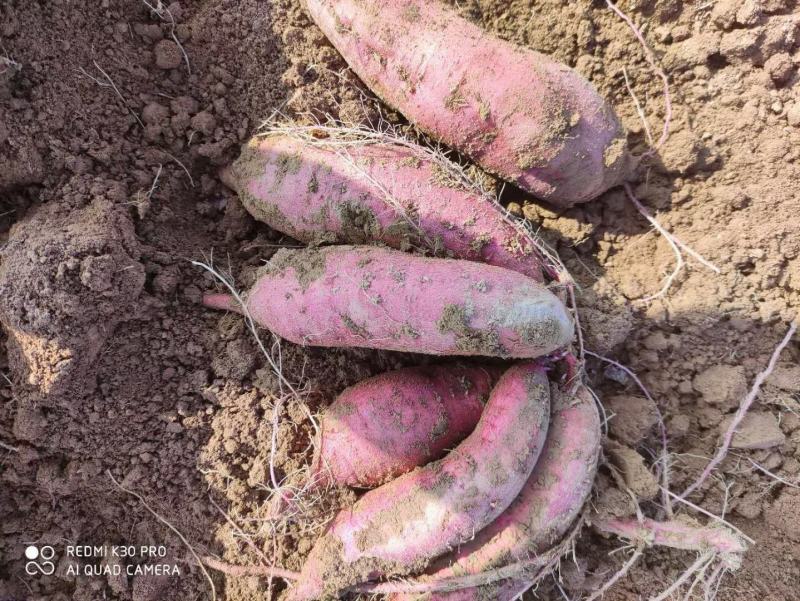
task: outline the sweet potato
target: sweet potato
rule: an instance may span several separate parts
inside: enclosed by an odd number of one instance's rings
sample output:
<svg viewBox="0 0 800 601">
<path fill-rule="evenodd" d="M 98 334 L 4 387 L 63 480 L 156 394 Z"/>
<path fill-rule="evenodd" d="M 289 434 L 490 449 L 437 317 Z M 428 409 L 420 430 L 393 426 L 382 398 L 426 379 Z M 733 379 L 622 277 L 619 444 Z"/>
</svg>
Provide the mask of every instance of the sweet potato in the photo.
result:
<svg viewBox="0 0 800 601">
<path fill-rule="evenodd" d="M 640 543 L 694 551 L 700 553 L 714 550 L 723 557 L 735 563 L 747 549 L 744 539 L 734 531 L 721 524 L 706 526 L 684 519 L 677 519 L 660 522 L 646 517 L 639 522 L 636 518 L 592 518 L 592 525 L 602 532 Z"/>
<path fill-rule="evenodd" d="M 454 10 L 434 0 L 304 0 L 309 14 L 363 82 L 385 101 L 426 132 L 475 160 L 481 166 L 543 199 L 564 206 L 588 200 L 621 182 L 629 168 L 625 134 L 612 110 L 592 86 L 575 71 L 539 53 L 496 38 L 459 16 Z"/>
<path fill-rule="evenodd" d="M 529 358 L 544 355 L 570 343 L 574 326 L 564 305 L 540 283 L 518 273 L 497 267 L 465 261 L 421 257 L 379 247 L 338 246 L 293 251 L 282 249 L 272 258 L 247 296 L 247 309 L 256 322 L 294 343 L 318 346 L 363 347 L 433 354 L 476 355 Z M 207 295 L 204 301 L 206 305 L 221 309 L 242 310 L 228 295 Z"/>
<path fill-rule="evenodd" d="M 319 484 L 331 483 L 371 489 L 444 455 L 445 451 L 459 442 L 473 430 L 478 421 L 492 386 L 502 371 L 498 368 L 451 364 L 435 366 L 411 367 L 377 375 L 346 389 L 325 411 L 320 420 L 320 434 L 311 468 L 312 479 Z"/>
<path fill-rule="evenodd" d="M 467 189 L 452 166 L 426 149 L 407 143 L 377 143 L 358 139 L 350 140 L 334 128 L 323 128 L 328 138 L 320 139 L 280 135 L 255 138 L 243 148 L 241 156 L 223 175 L 224 181 L 238 192 L 246 209 L 256 218 L 304 243 L 342 243 L 361 244 L 377 241 L 398 249 L 416 248 L 508 268 L 542 281 L 542 260 L 529 235 L 510 221 L 489 196 Z"/>
<path fill-rule="evenodd" d="M 574 396 L 565 394 L 553 386 L 551 393 L 551 414 L 548 434 L 542 454 L 528 481 L 518 497 L 507 510 L 455 553 L 438 559 L 428 570 L 428 578 L 435 580 L 466 574 L 475 574 L 536 556 L 559 542 L 580 512 L 593 486 L 601 442 L 600 420 L 594 401 L 586 388 L 580 388 Z M 480 601 L 486 599 L 509 601 L 529 588 L 531 584 L 523 578 L 488 584 L 480 587 L 445 593 L 434 593 L 425 601 Z M 390 601 L 403 601 L 414 599 L 416 595 L 393 595 Z"/>
<path fill-rule="evenodd" d="M 515 498 L 531 473 L 545 439 L 549 414 L 549 387 L 543 367 L 532 361 L 513 365 L 501 378 L 493 390 L 477 427 L 468 437 L 443 459 L 407 474 L 365 494 L 351 507 L 341 511 L 312 550 L 290 595 L 294 601 L 308 600 L 339 593 L 351 586 L 378 577 L 420 571 L 430 559 L 467 540 L 497 517 Z"/>
</svg>

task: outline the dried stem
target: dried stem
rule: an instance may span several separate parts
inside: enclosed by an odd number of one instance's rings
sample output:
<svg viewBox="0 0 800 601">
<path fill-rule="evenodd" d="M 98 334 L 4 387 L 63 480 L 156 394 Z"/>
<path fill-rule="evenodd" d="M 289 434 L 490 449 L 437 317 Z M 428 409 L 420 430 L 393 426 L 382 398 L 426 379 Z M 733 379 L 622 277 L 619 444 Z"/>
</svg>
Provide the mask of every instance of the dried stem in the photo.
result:
<svg viewBox="0 0 800 601">
<path fill-rule="evenodd" d="M 655 145 L 650 148 L 642 157 L 643 158 L 651 156 L 660 149 L 666 141 L 669 135 L 672 112 L 671 96 L 668 77 L 659 65 L 640 30 L 629 16 L 622 11 L 610 0 L 606 0 L 608 7 L 624 20 L 632 31 L 641 45 L 646 59 L 649 64 L 662 81 L 663 91 L 665 106 L 665 113 L 664 122 L 661 135 Z"/>
<path fill-rule="evenodd" d="M 181 52 L 185 62 L 188 74 L 191 74 L 191 68 L 188 56 L 184 48 L 178 38 L 175 32 L 176 23 L 172 14 L 168 7 L 163 6 L 162 0 L 157 0 L 157 6 L 153 6 L 146 0 L 142 0 L 143 3 L 162 20 L 165 20 L 164 15 L 165 13 L 167 15 L 171 29 L 170 34 L 173 40 Z"/>
<path fill-rule="evenodd" d="M 635 25 L 630 17 L 623 12 L 610 0 L 606 0 L 608 7 L 627 23 L 642 46 L 646 59 L 652 68 L 662 80 L 665 105 L 665 116 L 662 132 L 658 141 L 654 143 L 650 128 L 642 107 L 630 84 L 626 69 L 622 70 L 626 88 L 633 101 L 643 126 L 650 148 L 642 155 L 641 159 L 651 156 L 661 148 L 668 138 L 672 112 L 670 90 L 667 76 L 660 67 L 639 28 Z M 649 302 L 665 295 L 678 275 L 685 265 L 682 250 L 691 255 L 707 268 L 716 273 L 720 273 L 720 269 L 707 260 L 660 225 L 638 200 L 632 190 L 631 186 L 627 182 L 623 184 L 627 195 L 636 208 L 667 241 L 676 257 L 676 265 L 672 272 L 668 275 L 662 288 L 658 293 L 641 299 L 641 302 Z"/>
<path fill-rule="evenodd" d="M 800 489 L 800 484 L 791 482 L 775 474 L 762 466 L 748 457 L 748 460 L 753 466 L 755 468 L 774 480 L 777 483 L 783 484 L 793 488 Z"/>
<path fill-rule="evenodd" d="M 210 568 L 230 576 L 237 577 L 255 576 L 272 578 L 277 577 L 291 581 L 298 580 L 301 575 L 297 572 L 276 567 L 251 565 L 246 566 L 230 564 L 222 561 L 210 556 L 202 556 L 202 563 Z"/>
<path fill-rule="evenodd" d="M 670 489 L 670 470 L 668 444 L 668 437 L 666 427 L 661 410 L 653 397 L 635 373 L 628 367 L 616 361 L 588 350 L 584 354 L 594 357 L 599 360 L 614 366 L 623 371 L 632 379 L 648 400 L 652 403 L 656 410 L 657 417 L 661 442 L 661 455 L 660 459 L 661 467 L 661 477 L 662 499 L 664 507 L 668 517 L 672 517 L 673 513 L 671 501 L 667 493 Z"/>
<path fill-rule="evenodd" d="M 633 554 L 631 556 L 619 570 L 596 591 L 589 597 L 588 597 L 586 601 L 594 601 L 602 596 L 617 582 L 626 575 L 643 554 L 644 544 L 640 543 L 635 549 Z"/>
<path fill-rule="evenodd" d="M 291 500 L 283 495 L 281 485 L 277 480 L 274 464 L 277 445 L 277 433 L 278 417 L 285 401 L 284 386 L 290 394 L 300 402 L 316 432 L 319 433 L 319 425 L 303 399 L 297 388 L 289 382 L 283 374 L 280 353 L 279 339 L 273 334 L 278 350 L 278 359 L 276 360 L 266 347 L 259 334 L 255 321 L 250 313 L 245 300 L 242 295 L 236 288 L 230 276 L 226 276 L 212 266 L 213 260 L 207 262 L 191 261 L 193 265 L 203 268 L 214 276 L 227 290 L 240 307 L 246 323 L 258 346 L 279 381 L 280 394 L 273 407 L 273 427 L 271 439 L 270 458 L 270 478 L 275 491 L 287 502 Z"/>
<path fill-rule="evenodd" d="M 644 112 L 643 108 L 633 90 L 628 77 L 627 71 L 623 66 L 622 71 L 626 87 L 626 88 L 634 103 L 638 115 L 642 123 L 649 144 L 652 148 L 654 146 L 654 142 L 651 131 Z"/>
<path fill-rule="evenodd" d="M 267 557 L 252 540 L 233 519 L 230 515 L 226 512 L 215 502 L 213 498 L 209 494 L 208 498 L 211 503 L 225 519 L 238 534 L 245 540 L 248 545 L 266 564 L 270 563 Z"/>
<path fill-rule="evenodd" d="M 111 87 L 116 94 L 130 113 L 135 119 L 142 129 L 146 129 L 142 121 L 139 116 L 127 102 L 114 82 L 105 70 L 100 67 L 96 60 L 92 60 L 95 67 L 103 76 L 106 79 L 107 83 L 105 83 L 90 74 L 82 67 L 77 70 L 102 87 Z"/>
<path fill-rule="evenodd" d="M 159 521 L 168 527 L 182 541 L 196 561 L 202 572 L 209 583 L 211 590 L 211 597 L 212 601 L 216 601 L 217 597 L 215 585 L 209 573 L 205 567 L 200 557 L 193 547 L 179 530 L 166 519 L 154 510 L 140 494 L 123 486 L 117 481 L 108 469 L 107 474 L 117 488 L 139 500 L 146 509 Z"/>
<path fill-rule="evenodd" d="M 16 452 L 18 454 L 19 450 L 18 448 L 5 443 L 1 441 L 0 442 L 0 448 L 12 452 Z"/>
<path fill-rule="evenodd" d="M 578 344 L 578 358 L 580 361 L 584 361 L 584 357 L 585 351 L 583 335 L 580 320 L 575 294 L 575 285 L 572 283 L 567 283 L 567 290 L 575 322 L 575 327 Z"/>
<path fill-rule="evenodd" d="M 21 71 L 22 65 L 8 56 L 0 57 L 0 76 L 10 70 L 17 71 Z"/>
<path fill-rule="evenodd" d="M 163 164 L 159 164 L 158 169 L 151 186 L 148 192 L 147 191 L 146 197 L 148 200 L 151 199 L 156 189 L 158 181 L 163 169 Z"/>
<path fill-rule="evenodd" d="M 195 188 L 195 183 L 187 167 L 177 158 L 173 155 L 166 151 L 160 148 L 160 152 L 161 152 L 171 159 L 178 165 L 181 167 L 186 174 L 189 180 L 191 187 Z"/>
<path fill-rule="evenodd" d="M 709 579 L 705 582 L 704 593 L 704 601 L 712 601 L 716 598 L 722 578 L 728 570 L 723 563 L 719 563 L 712 573 Z"/>
<path fill-rule="evenodd" d="M 740 403 L 739 407 L 723 437 L 722 443 L 715 455 L 707 465 L 697 480 L 684 490 L 680 497 L 684 499 L 701 486 L 708 478 L 713 471 L 725 458 L 730 448 L 735 433 L 753 403 L 756 399 L 762 385 L 775 368 L 780 355 L 796 332 L 797 323 L 793 322 L 786 334 L 774 350 L 766 368 L 758 374 L 749 393 Z"/>
<path fill-rule="evenodd" d="M 666 589 L 660 594 L 650 599 L 650 601 L 665 601 L 687 581 L 691 576 L 696 574 L 700 575 L 714 559 L 714 551 L 708 551 L 708 552 L 698 555 L 697 559 Z"/>
<path fill-rule="evenodd" d="M 634 205 L 638 211 L 667 241 L 675 254 L 676 260 L 676 265 L 673 271 L 667 278 L 661 290 L 656 294 L 640 299 L 640 302 L 649 302 L 665 295 L 675 279 L 685 265 L 682 250 L 689 254 L 710 270 L 718 274 L 722 271 L 719 268 L 676 237 L 662 226 L 649 212 L 636 197 L 629 183 L 625 182 L 623 186 L 629 199 Z"/>
</svg>

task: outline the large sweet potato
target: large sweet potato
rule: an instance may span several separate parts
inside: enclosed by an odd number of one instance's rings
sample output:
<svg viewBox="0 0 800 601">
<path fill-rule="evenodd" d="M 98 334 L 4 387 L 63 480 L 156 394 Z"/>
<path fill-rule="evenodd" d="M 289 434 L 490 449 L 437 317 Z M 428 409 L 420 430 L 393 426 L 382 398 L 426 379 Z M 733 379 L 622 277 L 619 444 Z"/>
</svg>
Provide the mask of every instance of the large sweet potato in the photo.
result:
<svg viewBox="0 0 800 601">
<path fill-rule="evenodd" d="M 581 387 L 574 396 L 565 394 L 553 386 L 551 393 L 552 410 L 547 438 L 540 458 L 531 476 L 519 496 L 505 512 L 452 555 L 442 557 L 429 568 L 427 579 L 442 579 L 465 574 L 476 574 L 511 563 L 530 559 L 558 543 L 576 519 L 592 489 L 601 443 L 600 419 L 593 399 L 585 388 Z M 425 601 L 510 601 L 529 588 L 530 584 L 524 577 L 463 590 L 425 595 Z M 393 595 L 390 601 L 405 601 L 416 599 L 416 595 Z"/>
<path fill-rule="evenodd" d="M 304 0 L 310 15 L 360 78 L 388 104 L 397 109 L 421 129 L 467 155 L 487 169 L 552 203 L 564 205 L 587 201 L 620 182 L 627 171 L 626 137 L 613 111 L 590 84 L 575 71 L 539 53 L 512 44 L 488 34 L 436 0 Z"/>
<path fill-rule="evenodd" d="M 320 420 L 320 432 L 311 469 L 312 478 L 319 484 L 331 483 L 366 488 L 375 487 L 442 456 L 450 448 L 470 433 L 478 422 L 493 384 L 499 376 L 501 369 L 452 364 L 434 366 L 412 367 L 381 374 L 358 383 L 346 389 L 325 411 Z"/>
<path fill-rule="evenodd" d="M 378 577 L 419 571 L 432 558 L 466 541 L 492 521 L 511 503 L 527 480 L 539 455 L 547 430 L 550 391 L 544 369 L 532 361 L 512 366 L 502 377 L 492 392 L 476 429 L 443 459 L 407 474 L 365 494 L 353 506 L 342 511 L 314 547 L 290 596 L 293 601 L 309 600 L 337 594 L 353 585 Z"/>
<path fill-rule="evenodd" d="M 466 261 L 421 257 L 377 247 L 342 246 L 291 251 L 283 249 L 272 258 L 247 296 L 247 308 L 255 321 L 291 342 L 317 346 L 364 347 L 443 355 L 476 355 L 531 358 L 547 354 L 570 343 L 574 327 L 567 310 L 557 297 L 536 281 L 513 271 Z M 228 295 L 207 295 L 205 305 L 223 309 L 242 310 Z"/>
<path fill-rule="evenodd" d="M 344 243 L 361 244 L 377 241 L 398 249 L 416 248 L 439 255 L 484 262 L 514 270 L 538 280 L 542 279 L 542 260 L 528 233 L 513 224 L 500 207 L 487 195 L 465 187 L 451 164 L 423 148 L 407 143 L 390 143 L 356 139 L 351 140 L 334 128 L 324 128 L 326 138 L 321 139 L 276 135 L 255 138 L 243 148 L 241 156 L 223 176 L 225 182 L 237 191 L 246 209 L 258 219 L 304 243 Z"/>
</svg>

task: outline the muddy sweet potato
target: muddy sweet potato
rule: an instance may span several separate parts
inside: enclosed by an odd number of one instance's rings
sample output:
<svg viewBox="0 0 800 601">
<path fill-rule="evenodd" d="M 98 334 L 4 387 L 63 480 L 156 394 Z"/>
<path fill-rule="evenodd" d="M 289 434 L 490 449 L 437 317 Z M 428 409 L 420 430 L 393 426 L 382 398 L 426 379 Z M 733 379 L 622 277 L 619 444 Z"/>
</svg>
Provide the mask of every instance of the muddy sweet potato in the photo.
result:
<svg viewBox="0 0 800 601">
<path fill-rule="evenodd" d="M 483 262 L 511 269 L 538 280 L 542 280 L 542 258 L 528 233 L 513 223 L 488 195 L 467 188 L 451 164 L 428 150 L 409 143 L 351 140 L 334 128 L 323 128 L 326 138 L 273 135 L 257 137 L 245 145 L 239 158 L 223 175 L 224 181 L 238 193 L 246 209 L 256 218 L 302 242 L 310 244 L 331 243 L 363 244 L 377 241 L 398 249 L 417 248 L 437 255 Z"/>
<path fill-rule="evenodd" d="M 571 317 L 561 301 L 543 285 L 528 277 L 502 268 L 466 261 L 422 257 L 378 247 L 336 246 L 298 250 L 281 249 L 269 262 L 247 296 L 246 305 L 249 313 L 256 322 L 293 343 L 316 346 L 363 347 L 442 355 L 474 355 L 531 358 L 549 353 L 569 343 L 574 332 Z M 230 296 L 213 294 L 205 297 L 205 305 L 221 309 L 242 310 Z"/>
<path fill-rule="evenodd" d="M 418 572 L 431 559 L 466 541 L 492 521 L 513 501 L 529 477 L 543 445 L 547 430 L 550 391 L 544 368 L 532 361 L 513 365 L 500 379 L 491 394 L 479 423 L 471 434 L 442 460 L 427 465 L 368 492 L 351 507 L 340 512 L 312 550 L 290 595 L 293 601 L 309 600 L 338 594 L 353 585 L 383 576 Z"/>
<path fill-rule="evenodd" d="M 493 384 L 502 372 L 499 368 L 449 364 L 434 366 L 411 367 L 381 374 L 358 383 L 342 392 L 320 417 L 320 430 L 311 467 L 311 478 L 319 485 L 334 484 L 365 488 L 378 486 L 431 461 L 438 459 L 473 430 L 479 419 Z"/>
<path fill-rule="evenodd" d="M 630 541 L 645 542 L 649 545 L 665 546 L 678 549 L 695 551 L 699 553 L 715 550 L 722 556 L 736 562 L 747 549 L 747 544 L 741 536 L 729 528 L 721 524 L 703 526 L 688 520 L 674 519 L 661 522 L 648 518 L 639 521 L 635 518 L 592 518 L 592 525 L 598 530 L 606 534 L 612 534 Z"/>
<path fill-rule="evenodd" d="M 588 391 L 582 387 L 573 395 L 567 395 L 553 386 L 551 393 L 551 418 L 545 446 L 531 476 L 518 497 L 504 513 L 453 554 L 440 558 L 429 567 L 426 579 L 439 580 L 466 574 L 477 574 L 514 562 L 523 561 L 536 556 L 558 543 L 576 519 L 592 489 L 601 443 L 600 419 L 594 402 Z M 532 585 L 522 577 L 459 591 L 435 593 L 425 597 L 426 601 L 511 601 Z M 411 601 L 416 595 L 397 595 L 390 596 L 391 601 Z"/>
<path fill-rule="evenodd" d="M 562 206 L 587 201 L 620 182 L 627 172 L 628 157 L 625 134 L 612 110 L 591 85 L 575 71 L 542 54 L 493 37 L 436 0 L 304 0 L 309 14 L 363 82 L 385 101 L 426 132 L 475 160 L 479 165 L 543 199 Z"/>
</svg>

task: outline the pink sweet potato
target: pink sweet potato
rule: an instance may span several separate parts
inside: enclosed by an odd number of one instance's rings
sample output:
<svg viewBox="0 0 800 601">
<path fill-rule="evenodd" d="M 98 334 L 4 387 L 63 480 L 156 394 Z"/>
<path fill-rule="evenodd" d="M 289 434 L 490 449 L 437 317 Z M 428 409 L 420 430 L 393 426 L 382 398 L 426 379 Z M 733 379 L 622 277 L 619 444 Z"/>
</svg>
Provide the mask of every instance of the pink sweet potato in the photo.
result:
<svg viewBox="0 0 800 601">
<path fill-rule="evenodd" d="M 640 523 L 636 518 L 592 518 L 592 525 L 599 531 L 640 543 L 694 551 L 702 553 L 714 550 L 723 557 L 735 562 L 748 549 L 743 538 L 729 528 L 720 524 L 705 526 L 686 520 L 675 519 L 661 522 L 645 517 Z"/>
<path fill-rule="evenodd" d="M 575 396 L 564 394 L 553 385 L 551 396 L 551 413 L 549 430 L 542 454 L 531 476 L 518 497 L 504 513 L 453 554 L 438 559 L 428 570 L 428 579 L 437 580 L 465 574 L 476 574 L 511 563 L 530 559 L 558 543 L 576 519 L 592 489 L 601 443 L 600 419 L 594 402 L 586 388 L 580 388 Z M 488 584 L 484 586 L 445 593 L 435 593 L 425 597 L 426 601 L 481 601 L 486 599 L 509 601 L 529 588 L 531 583 L 521 578 Z M 393 595 L 390 601 L 403 601 L 414 599 L 416 595 Z"/>
<path fill-rule="evenodd" d="M 573 326 L 569 313 L 556 296 L 535 280 L 506 269 L 465 261 L 421 257 L 379 247 L 336 246 L 292 251 L 281 249 L 269 262 L 247 296 L 247 309 L 256 322 L 294 343 L 318 346 L 363 347 L 443 355 L 476 355 L 530 358 L 547 354 L 569 343 L 572 338 Z M 222 309 L 241 310 L 228 295 L 207 295 L 204 301 L 206 305 Z"/>
<path fill-rule="evenodd" d="M 564 206 L 589 200 L 622 181 L 628 164 L 625 135 L 613 111 L 592 86 L 575 71 L 537 52 L 500 40 L 459 16 L 454 10 L 434 0 L 304 0 L 309 14 L 361 79 L 385 102 L 398 110 L 421 129 L 475 160 L 481 166 L 543 199 Z"/>
<path fill-rule="evenodd" d="M 346 389 L 325 411 L 320 420 L 320 434 L 311 468 L 312 479 L 319 484 L 331 483 L 366 488 L 378 486 L 431 461 L 441 458 L 447 450 L 459 442 L 473 430 L 479 419 L 493 384 L 502 372 L 497 368 L 451 364 L 436 366 L 411 367 L 377 375 Z"/>
<path fill-rule="evenodd" d="M 420 571 L 429 560 L 466 541 L 492 521 L 513 501 L 530 475 L 545 439 L 549 414 L 549 385 L 543 368 L 532 361 L 512 366 L 501 378 L 493 390 L 477 427 L 468 437 L 443 459 L 407 474 L 365 494 L 351 507 L 340 512 L 312 550 L 290 595 L 294 601 L 309 600 L 337 594 L 353 585 L 379 577 Z"/>
<path fill-rule="evenodd" d="M 538 280 L 542 279 L 542 260 L 529 235 L 512 223 L 490 197 L 465 188 L 447 161 L 420 147 L 407 143 L 379 143 L 362 140 L 349 140 L 336 128 L 322 128 L 328 138 L 304 140 L 290 135 L 273 135 L 256 138 L 243 148 L 240 158 L 222 175 L 226 183 L 238 192 L 245 207 L 254 217 L 302 242 L 363 244 L 378 241 L 394 248 L 418 248 L 435 254 L 488 263 L 517 271 Z"/>
</svg>

